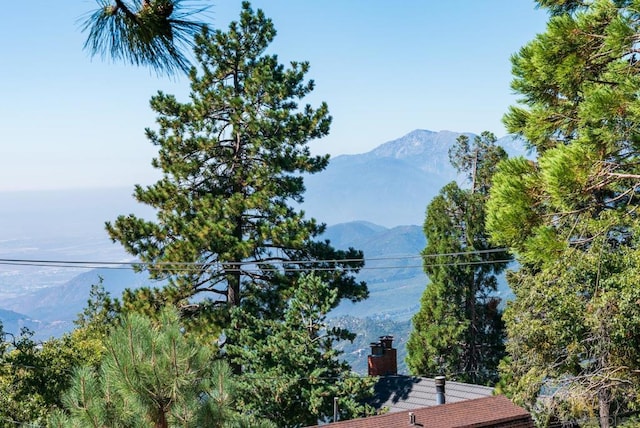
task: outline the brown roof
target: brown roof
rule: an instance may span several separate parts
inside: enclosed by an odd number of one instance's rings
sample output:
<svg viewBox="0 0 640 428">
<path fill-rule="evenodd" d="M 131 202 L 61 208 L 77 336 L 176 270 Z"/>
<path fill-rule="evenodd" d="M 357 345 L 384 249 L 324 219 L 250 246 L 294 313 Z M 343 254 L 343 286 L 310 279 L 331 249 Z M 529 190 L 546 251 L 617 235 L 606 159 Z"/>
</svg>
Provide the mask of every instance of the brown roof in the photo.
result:
<svg viewBox="0 0 640 428">
<path fill-rule="evenodd" d="M 530 415 L 527 411 L 517 406 L 504 396 L 497 395 L 489 397 L 475 399 L 454 403 L 450 403 L 442 405 L 392 413 L 364 418 L 338 422 L 326 425 L 327 427 L 344 428 L 394 428 L 398 427 L 407 428 L 415 427 L 436 428 L 481 428 L 485 427 L 504 428 L 530 428 L 534 426 Z M 410 425 L 410 413 L 415 414 L 415 425 Z"/>
</svg>

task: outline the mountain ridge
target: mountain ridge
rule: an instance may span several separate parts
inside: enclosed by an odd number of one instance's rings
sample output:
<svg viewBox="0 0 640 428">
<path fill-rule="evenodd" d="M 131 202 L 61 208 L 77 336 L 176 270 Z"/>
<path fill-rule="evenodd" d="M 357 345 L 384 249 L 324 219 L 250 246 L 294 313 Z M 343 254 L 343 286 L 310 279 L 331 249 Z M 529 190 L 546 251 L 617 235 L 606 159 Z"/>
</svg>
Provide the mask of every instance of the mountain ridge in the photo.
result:
<svg viewBox="0 0 640 428">
<path fill-rule="evenodd" d="M 305 177 L 305 202 L 301 205 L 307 214 L 329 224 L 337 224 L 357 220 L 362 220 L 389 227 L 400 225 L 423 224 L 426 206 L 444 185 L 452 181 L 458 181 L 464 186 L 464 180 L 449 163 L 449 150 L 461 134 L 473 139 L 476 135 L 468 132 L 434 131 L 416 129 L 399 138 L 386 142 L 363 154 L 340 155 L 332 158 L 328 166 L 323 172 Z M 498 139 L 497 144 L 501 145 L 510 156 L 528 156 L 522 140 L 509 135 Z"/>
<path fill-rule="evenodd" d="M 369 284 L 371 298 L 359 303 L 344 302 L 332 313 L 332 317 L 350 316 L 391 320 L 404 323 L 418 310 L 420 297 L 428 280 L 422 269 L 420 254 L 426 243 L 421 226 L 427 205 L 446 183 L 459 178 L 449 163 L 448 150 L 460 134 L 474 138 L 475 134 L 417 129 L 397 139 L 386 142 L 363 154 L 336 156 L 322 173 L 305 177 L 305 202 L 299 206 L 309 215 L 329 225 L 321 239 L 330 239 L 336 248 L 352 247 L 364 250 L 366 265 L 357 278 Z M 105 221 L 113 221 L 117 215 L 132 212 L 150 219 L 154 218 L 153 211 L 136 203 L 131 196 L 131 189 L 117 189 L 75 190 L 62 194 L 52 191 L 19 194 L 0 192 L 0 206 L 4 207 L 0 216 L 0 257 L 7 259 L 62 260 L 127 260 L 131 257 L 109 240 L 103 228 Z M 105 280 L 105 288 L 118 297 L 125 286 L 135 287 L 146 284 L 145 280 L 124 274 L 119 277 L 112 271 L 92 271 L 79 275 L 77 270 L 31 266 L 0 265 L 0 306 L 17 313 L 0 313 L 12 327 L 33 326 L 41 330 L 41 335 L 57 335 L 73 326 L 73 321 L 86 303 L 90 287 L 102 276 Z M 504 149 L 513 154 L 525 154 L 524 145 L 510 137 L 503 137 L 498 142 L 511 145 Z"/>
<path fill-rule="evenodd" d="M 418 299 L 427 280 L 415 258 L 424 246 L 424 236 L 418 226 L 400 226 L 388 228 L 365 222 L 352 222 L 328 227 L 320 239 L 328 239 L 338 248 L 354 247 L 363 250 L 365 257 L 365 267 L 358 276 L 358 280 L 366 281 L 369 285 L 370 298 L 360 304 L 354 310 L 348 305 L 337 308 L 332 317 L 349 314 L 357 314 L 365 317 L 370 313 L 391 318 L 407 319 L 406 302 Z M 6 331 L 17 335 L 21 326 L 30 326 L 37 330 L 37 337 L 42 339 L 63 334 L 73 328 L 73 322 L 86 305 L 92 285 L 102 282 L 103 288 L 118 299 L 126 288 L 153 287 L 160 285 L 157 281 L 150 280 L 146 274 L 134 272 L 128 265 L 88 270 L 63 283 L 33 290 L 23 295 L 3 299 L 2 306 L 8 313 L 0 313 L 0 320 L 12 320 Z M 354 230 L 361 230 L 357 238 Z M 20 311 L 25 313 L 10 312 Z"/>
</svg>

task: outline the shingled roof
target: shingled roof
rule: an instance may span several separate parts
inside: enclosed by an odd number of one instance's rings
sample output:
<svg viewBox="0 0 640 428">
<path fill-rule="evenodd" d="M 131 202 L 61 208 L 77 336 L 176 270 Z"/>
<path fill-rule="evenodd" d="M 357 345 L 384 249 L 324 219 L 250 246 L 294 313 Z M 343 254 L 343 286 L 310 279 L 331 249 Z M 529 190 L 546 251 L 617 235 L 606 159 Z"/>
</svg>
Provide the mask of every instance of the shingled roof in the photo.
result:
<svg viewBox="0 0 640 428">
<path fill-rule="evenodd" d="M 404 376 L 385 376 L 379 378 L 374 389 L 374 399 L 368 403 L 375 408 L 381 410 L 386 408 L 389 413 L 437 405 L 435 380 L 431 378 Z M 445 392 L 446 403 L 454 403 L 466 400 L 492 396 L 494 388 L 457 382 L 447 381 Z"/>
<path fill-rule="evenodd" d="M 517 406 L 504 396 L 498 396 L 480 398 L 435 406 L 397 412 L 376 416 L 333 423 L 324 426 L 338 428 L 401 428 L 421 427 L 440 428 L 534 428 L 530 414 L 525 410 Z"/>
</svg>

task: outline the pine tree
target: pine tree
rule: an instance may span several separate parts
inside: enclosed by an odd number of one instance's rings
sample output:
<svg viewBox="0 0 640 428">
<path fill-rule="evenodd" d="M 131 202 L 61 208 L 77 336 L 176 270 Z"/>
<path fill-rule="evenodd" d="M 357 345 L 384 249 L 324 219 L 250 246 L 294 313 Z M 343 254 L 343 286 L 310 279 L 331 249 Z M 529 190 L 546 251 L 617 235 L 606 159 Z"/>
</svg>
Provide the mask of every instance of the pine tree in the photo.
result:
<svg viewBox="0 0 640 428">
<path fill-rule="evenodd" d="M 178 71 L 188 72 L 191 66 L 183 50 L 193 47 L 193 38 L 205 25 L 193 19 L 194 15 L 204 11 L 206 7 L 185 7 L 183 0 L 96 0 L 99 6 L 84 22 L 83 31 L 88 31 L 88 36 L 84 47 L 93 55 L 99 55 L 116 60 L 122 60 L 137 65 L 149 66 L 160 74 L 173 74 Z"/>
<path fill-rule="evenodd" d="M 99 370 L 86 366 L 77 369 L 70 390 L 62 397 L 66 412 L 57 412 L 51 415 L 49 425 L 57 427 L 152 426 L 157 428 L 176 427 L 194 427 L 271 426 L 263 422 L 254 421 L 235 412 L 233 406 L 234 383 L 232 375 L 227 365 L 219 360 L 211 365 L 211 353 L 209 349 L 198 345 L 192 338 L 184 334 L 176 310 L 163 310 L 157 322 L 138 314 L 129 314 L 111 333 L 105 342 L 106 351 Z"/>
<path fill-rule="evenodd" d="M 341 353 L 334 348 L 338 341 L 353 340 L 355 335 L 339 327 L 329 327 L 326 321 L 327 315 L 339 302 L 337 289 L 329 289 L 315 273 L 301 277 L 294 293 L 288 300 L 283 320 L 259 318 L 244 311 L 236 310 L 232 318 L 232 327 L 229 332 L 235 345 L 228 346 L 225 350 L 231 361 L 243 367 L 241 390 L 241 407 L 248 412 L 258 414 L 274 422 L 280 427 L 296 427 L 313 425 L 332 418 L 334 397 L 339 399 L 339 420 L 362 416 L 374 410 L 361 404 L 372 395 L 373 378 L 362 378 L 352 373 L 348 364 L 338 359 Z"/>
<path fill-rule="evenodd" d="M 538 154 L 537 160 L 513 159 L 503 163 L 495 176 L 488 207 L 487 226 L 495 243 L 511 246 L 522 267 L 508 277 L 516 298 L 505 311 L 510 359 L 502 367 L 507 392 L 523 405 L 540 412 L 539 419 L 553 417 L 563 421 L 598 413 L 601 426 L 608 426 L 611 413 L 638 406 L 639 385 L 635 372 L 639 366 L 640 317 L 637 267 L 638 253 L 638 185 L 640 178 L 638 118 L 640 78 L 636 55 L 640 16 L 635 2 L 604 0 L 590 2 L 547 0 L 537 2 L 552 12 L 546 31 L 527 44 L 512 58 L 514 78 L 512 86 L 522 97 L 522 105 L 511 107 L 504 119 L 509 131 L 521 135 Z"/>
<path fill-rule="evenodd" d="M 205 32 L 196 39 L 196 54 L 202 73 L 191 72 L 191 102 L 180 103 L 172 96 L 160 93 L 152 99 L 151 106 L 158 114 L 159 131 L 146 130 L 149 140 L 160 148 L 153 165 L 164 173 L 156 184 L 135 188 L 135 199 L 157 209 L 157 221 L 148 221 L 132 215 L 122 216 L 106 226 L 111 238 L 123 244 L 126 250 L 139 258 L 154 277 L 169 279 L 171 285 L 160 291 L 144 290 L 129 294 L 126 300 L 136 300 L 152 309 L 168 303 L 178 305 L 186 312 L 210 317 L 208 323 L 223 326 L 229 309 L 241 305 L 244 296 L 251 296 L 252 310 L 277 318 L 284 308 L 283 304 L 293 293 L 292 286 L 300 274 L 313 269 L 321 271 L 329 287 L 337 289 L 339 298 L 361 299 L 367 296 L 366 284 L 355 282 L 352 275 L 362 263 L 343 260 L 363 258 L 357 250 L 337 251 L 327 242 L 316 240 L 325 227 L 292 208 L 291 203 L 303 201 L 303 174 L 317 173 L 326 167 L 329 156 L 311 156 L 307 143 L 328 133 L 331 118 L 324 102 L 316 110 L 309 105 L 299 108 L 298 101 L 314 89 L 314 83 L 303 79 L 310 66 L 305 62 L 292 62 L 289 69 L 279 64 L 276 55 L 266 55 L 265 51 L 275 35 L 274 24 L 259 10 L 255 13 L 245 1 L 239 22 L 232 22 L 228 32 Z"/>
<path fill-rule="evenodd" d="M 450 379 L 483 384 L 496 383 L 498 363 L 504 354 L 503 335 L 499 298 L 495 296 L 497 285 L 496 275 L 502 271 L 510 257 L 503 251 L 497 251 L 489 242 L 485 227 L 485 204 L 493 173 L 498 161 L 506 157 L 504 150 L 495 145 L 496 137 L 486 131 L 471 143 L 466 136 L 461 136 L 450 152 L 451 163 L 461 172 L 465 172 L 471 183 L 471 189 L 461 189 L 454 181 L 444 187 L 428 206 L 424 227 L 427 245 L 423 252 L 424 269 L 430 281 L 421 298 L 421 308 L 413 319 L 413 328 L 407 346 L 407 364 L 413 374 L 444 374 Z"/>
</svg>

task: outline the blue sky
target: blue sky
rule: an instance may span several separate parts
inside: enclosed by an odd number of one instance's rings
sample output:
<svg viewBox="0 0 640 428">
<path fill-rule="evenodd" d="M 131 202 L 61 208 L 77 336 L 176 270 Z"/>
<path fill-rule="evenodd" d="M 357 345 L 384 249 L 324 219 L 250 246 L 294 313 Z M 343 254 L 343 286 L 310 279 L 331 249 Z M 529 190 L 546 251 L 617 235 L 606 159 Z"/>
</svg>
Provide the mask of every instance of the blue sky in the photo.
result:
<svg viewBox="0 0 640 428">
<path fill-rule="evenodd" d="M 308 60 L 311 64 L 310 78 L 316 80 L 316 89 L 307 101 L 313 105 L 326 100 L 334 120 L 330 136 L 311 143 L 313 153 L 362 153 L 416 129 L 480 132 L 487 129 L 502 137 L 505 132 L 500 118 L 516 98 L 510 89 L 511 69 L 509 57 L 544 28 L 548 16 L 528 0 L 407 0 L 400 2 L 373 0 L 335 0 L 313 1 L 265 0 L 251 2 L 254 8 L 262 8 L 274 21 L 278 34 L 270 50 L 283 61 Z M 148 106 L 149 99 L 158 89 L 186 100 L 189 90 L 187 77 L 159 77 L 146 69 L 92 58 L 82 48 L 86 36 L 79 30 L 82 17 L 97 6 L 95 0 L 31 0 L 4 3 L 0 28 L 0 148 L 0 191 L 133 186 L 150 183 L 158 176 L 149 163 L 157 151 L 144 137 L 144 128 L 154 125 L 154 115 Z M 225 28 L 239 13 L 241 1 L 220 0 L 212 3 L 208 17 L 213 28 Z"/>
</svg>

